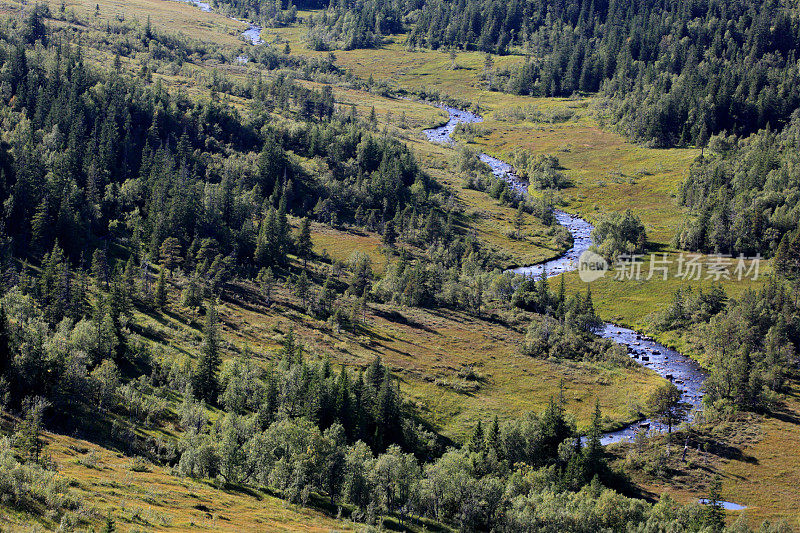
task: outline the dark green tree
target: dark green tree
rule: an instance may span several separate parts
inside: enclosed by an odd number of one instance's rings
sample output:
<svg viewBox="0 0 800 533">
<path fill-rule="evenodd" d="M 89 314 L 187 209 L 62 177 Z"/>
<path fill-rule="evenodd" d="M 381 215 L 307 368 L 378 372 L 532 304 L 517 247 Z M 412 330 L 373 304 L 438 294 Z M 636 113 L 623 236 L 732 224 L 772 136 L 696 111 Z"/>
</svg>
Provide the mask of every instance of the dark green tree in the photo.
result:
<svg viewBox="0 0 800 533">
<path fill-rule="evenodd" d="M 301 221 L 299 231 L 295 243 L 295 247 L 297 254 L 303 261 L 303 268 L 305 268 L 307 260 L 312 256 L 313 245 L 311 237 L 310 220 L 305 216 Z"/>
<path fill-rule="evenodd" d="M 203 333 L 204 338 L 192 380 L 194 395 L 212 405 L 217 403 L 219 392 L 218 372 L 221 361 L 221 353 L 217 312 L 213 306 L 209 306 L 206 311 L 207 315 Z"/>
</svg>

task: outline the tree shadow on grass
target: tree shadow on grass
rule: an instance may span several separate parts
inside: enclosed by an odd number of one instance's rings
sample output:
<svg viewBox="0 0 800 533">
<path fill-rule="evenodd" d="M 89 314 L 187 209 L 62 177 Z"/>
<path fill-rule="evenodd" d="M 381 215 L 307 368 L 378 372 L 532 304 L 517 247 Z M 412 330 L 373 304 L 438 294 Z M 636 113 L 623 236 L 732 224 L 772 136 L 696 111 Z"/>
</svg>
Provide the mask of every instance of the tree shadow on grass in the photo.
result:
<svg viewBox="0 0 800 533">
<path fill-rule="evenodd" d="M 798 413 L 788 408 L 785 403 L 781 403 L 768 413 L 768 415 L 780 421 L 791 424 L 796 425 L 800 424 L 800 416 L 798 416 Z"/>
<path fill-rule="evenodd" d="M 439 335 L 440 333 L 426 325 L 419 322 L 395 310 L 390 310 L 386 311 L 379 309 L 373 309 L 374 314 L 379 317 L 392 322 L 404 325 L 417 329 L 421 329 L 427 332 Z"/>
</svg>

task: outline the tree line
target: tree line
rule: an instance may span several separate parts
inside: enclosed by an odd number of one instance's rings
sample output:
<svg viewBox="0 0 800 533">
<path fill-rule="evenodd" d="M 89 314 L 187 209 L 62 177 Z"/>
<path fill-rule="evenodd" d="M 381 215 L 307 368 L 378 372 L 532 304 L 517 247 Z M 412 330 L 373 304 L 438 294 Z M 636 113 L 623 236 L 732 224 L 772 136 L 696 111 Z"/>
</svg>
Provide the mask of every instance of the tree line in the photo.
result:
<svg viewBox="0 0 800 533">
<path fill-rule="evenodd" d="M 787 381 L 797 365 L 797 351 L 800 344 L 800 331 L 797 327 L 797 286 L 784 280 L 770 279 L 761 289 L 748 291 L 736 299 L 729 298 L 718 285 L 705 290 L 687 287 L 677 290 L 668 306 L 653 317 L 653 324 L 661 331 L 684 329 L 697 340 L 699 350 L 707 355 L 710 374 L 705 383 L 704 402 L 710 407 L 723 411 L 729 408 L 756 411 L 767 411 L 773 407 L 778 393 L 786 391 Z"/>
</svg>

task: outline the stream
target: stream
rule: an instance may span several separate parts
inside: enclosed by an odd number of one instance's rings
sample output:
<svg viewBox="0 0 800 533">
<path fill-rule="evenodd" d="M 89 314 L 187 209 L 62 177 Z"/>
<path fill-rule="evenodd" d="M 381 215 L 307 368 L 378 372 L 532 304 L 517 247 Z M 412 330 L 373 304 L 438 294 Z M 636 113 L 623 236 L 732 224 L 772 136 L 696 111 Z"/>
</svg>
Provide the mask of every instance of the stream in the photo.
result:
<svg viewBox="0 0 800 533">
<path fill-rule="evenodd" d="M 262 28 L 247 21 L 240 20 L 233 17 L 228 17 L 232 20 L 248 24 L 249 28 L 245 31 L 241 33 L 252 45 L 260 45 L 265 42 L 261 39 L 261 34 Z M 203 11 L 209 13 L 213 11 L 210 3 L 199 0 L 176 0 L 186 3 L 193 4 Z"/>
<path fill-rule="evenodd" d="M 671 381 L 681 390 L 683 401 L 695 408 L 700 408 L 702 397 L 702 385 L 706 375 L 694 361 L 674 350 L 670 349 L 635 331 L 606 322 L 600 335 L 626 347 L 629 355 L 634 361 L 653 370 L 662 377 Z M 588 221 L 555 208 L 556 221 L 568 229 L 573 238 L 573 246 L 564 254 L 556 258 L 542 263 L 512 269 L 514 273 L 535 277 L 546 273 L 548 278 L 577 269 L 578 257 L 592 245 L 591 233 L 594 228 Z M 439 106 L 449 113 L 450 119 L 445 125 L 424 131 L 428 140 L 435 143 L 455 145 L 452 134 L 459 123 L 482 123 L 482 116 L 447 106 Z M 493 174 L 507 181 L 512 188 L 522 194 L 527 194 L 527 183 L 514 174 L 512 166 L 499 159 L 481 153 L 478 157 L 491 168 Z M 633 438 L 639 430 L 662 430 L 655 421 L 646 420 L 603 434 L 602 443 L 607 444 Z"/>
</svg>

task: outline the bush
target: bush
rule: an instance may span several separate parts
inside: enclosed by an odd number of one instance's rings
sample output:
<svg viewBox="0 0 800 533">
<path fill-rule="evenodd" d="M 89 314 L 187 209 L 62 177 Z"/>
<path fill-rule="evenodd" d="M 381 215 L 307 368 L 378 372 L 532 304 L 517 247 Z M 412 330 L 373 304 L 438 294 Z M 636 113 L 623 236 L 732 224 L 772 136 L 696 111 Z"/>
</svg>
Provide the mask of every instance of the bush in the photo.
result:
<svg viewBox="0 0 800 533">
<path fill-rule="evenodd" d="M 623 255 L 639 254 L 645 252 L 647 241 L 646 229 L 639 218 L 629 210 L 623 215 L 613 214 L 605 217 L 600 221 L 592 232 L 592 238 L 595 244 L 592 249 L 610 261 L 615 261 Z"/>
<path fill-rule="evenodd" d="M 34 511 L 42 505 L 51 511 L 60 512 L 66 510 L 73 510 L 77 508 L 77 501 L 69 490 L 67 480 L 54 471 L 47 470 L 33 462 L 21 463 L 15 458 L 9 438 L 3 436 L 0 440 L 0 500 L 4 504 L 20 510 Z"/>
</svg>

